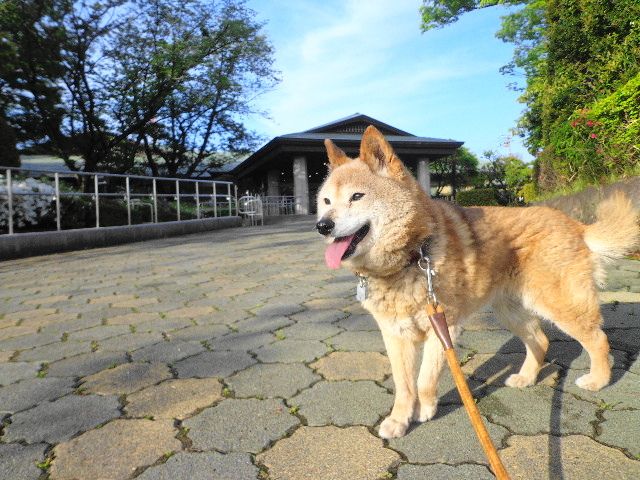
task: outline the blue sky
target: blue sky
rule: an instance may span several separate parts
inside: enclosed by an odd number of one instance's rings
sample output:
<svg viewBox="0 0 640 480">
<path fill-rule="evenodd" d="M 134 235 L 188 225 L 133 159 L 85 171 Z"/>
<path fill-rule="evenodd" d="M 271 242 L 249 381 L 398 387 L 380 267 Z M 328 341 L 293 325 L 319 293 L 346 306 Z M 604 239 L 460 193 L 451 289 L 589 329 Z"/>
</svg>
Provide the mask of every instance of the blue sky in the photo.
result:
<svg viewBox="0 0 640 480">
<path fill-rule="evenodd" d="M 501 75 L 498 69 L 512 57 L 512 46 L 494 38 L 505 8 L 494 7 L 464 15 L 456 24 L 424 34 L 420 32 L 419 0 L 297 0 L 248 0 L 247 5 L 256 11 L 259 19 L 266 22 L 265 30 L 275 49 L 276 67 L 283 81 L 272 91 L 259 97 L 257 107 L 269 111 L 270 119 L 252 117 L 249 126 L 266 137 L 305 130 L 357 112 L 363 113 L 419 136 L 449 138 L 464 141 L 466 146 L 478 155 L 487 150 L 517 154 L 527 161 L 532 159 L 518 138 L 511 138 L 510 129 L 514 127 L 523 107 L 517 100 L 518 94 L 506 88 L 515 78 Z"/>
</svg>

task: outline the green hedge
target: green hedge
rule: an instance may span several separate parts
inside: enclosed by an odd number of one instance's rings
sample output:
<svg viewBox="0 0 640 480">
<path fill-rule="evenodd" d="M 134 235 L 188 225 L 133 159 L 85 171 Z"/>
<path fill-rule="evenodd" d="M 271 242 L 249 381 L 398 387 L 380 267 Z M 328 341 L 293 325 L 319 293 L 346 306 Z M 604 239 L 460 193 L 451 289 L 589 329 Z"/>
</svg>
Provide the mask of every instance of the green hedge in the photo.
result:
<svg viewBox="0 0 640 480">
<path fill-rule="evenodd" d="M 497 206 L 499 205 L 496 191 L 491 188 L 478 188 L 470 190 L 459 191 L 456 196 L 456 202 L 462 206 Z"/>
</svg>

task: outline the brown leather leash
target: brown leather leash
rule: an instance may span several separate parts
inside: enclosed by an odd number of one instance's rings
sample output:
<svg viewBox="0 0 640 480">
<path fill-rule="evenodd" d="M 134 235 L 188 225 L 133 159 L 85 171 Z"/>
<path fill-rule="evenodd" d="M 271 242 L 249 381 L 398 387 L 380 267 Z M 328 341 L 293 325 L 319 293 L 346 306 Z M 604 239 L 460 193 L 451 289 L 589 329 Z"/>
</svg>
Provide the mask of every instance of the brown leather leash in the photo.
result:
<svg viewBox="0 0 640 480">
<path fill-rule="evenodd" d="M 428 304 L 425 308 L 433 329 L 443 346 L 446 358 L 458 391 L 476 434 L 488 460 L 491 468 L 498 480 L 509 480 L 510 478 L 499 456 L 486 428 L 463 373 L 453 346 L 442 305 L 438 303 L 433 286 L 433 276 L 435 272 L 431 269 L 430 260 L 425 249 L 421 249 L 421 257 L 418 263 L 419 268 L 424 272 L 427 279 L 428 297 Z"/>
</svg>

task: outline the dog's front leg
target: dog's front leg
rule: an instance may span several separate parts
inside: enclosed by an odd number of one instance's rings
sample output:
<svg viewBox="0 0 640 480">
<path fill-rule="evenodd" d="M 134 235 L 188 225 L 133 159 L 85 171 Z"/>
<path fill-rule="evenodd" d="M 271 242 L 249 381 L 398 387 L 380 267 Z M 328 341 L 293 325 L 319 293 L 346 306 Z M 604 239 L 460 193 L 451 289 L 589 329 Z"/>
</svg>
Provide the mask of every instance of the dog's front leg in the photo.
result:
<svg viewBox="0 0 640 480">
<path fill-rule="evenodd" d="M 414 413 L 414 420 L 421 422 L 429 420 L 435 415 L 437 408 L 437 384 L 445 359 L 443 347 L 433 329 L 430 329 L 424 345 L 422 361 L 418 378 L 418 389 L 419 407 Z M 454 343 L 459 330 L 457 327 L 449 327 L 450 335 Z"/>
<path fill-rule="evenodd" d="M 390 363 L 395 387 L 395 399 L 391 414 L 380 424 L 379 435 L 383 438 L 387 439 L 400 437 L 405 434 L 414 413 L 417 404 L 416 371 L 418 344 L 410 339 L 387 332 L 383 329 L 383 337 Z"/>
</svg>

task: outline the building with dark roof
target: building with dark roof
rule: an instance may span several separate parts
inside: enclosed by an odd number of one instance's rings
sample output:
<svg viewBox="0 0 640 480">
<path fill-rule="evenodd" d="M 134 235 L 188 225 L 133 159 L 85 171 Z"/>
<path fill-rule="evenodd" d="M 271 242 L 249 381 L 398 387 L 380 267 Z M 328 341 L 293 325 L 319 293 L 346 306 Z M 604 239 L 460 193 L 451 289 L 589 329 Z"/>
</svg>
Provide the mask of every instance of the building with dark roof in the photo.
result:
<svg viewBox="0 0 640 480">
<path fill-rule="evenodd" d="M 373 125 L 383 133 L 401 159 L 416 176 L 426 191 L 430 192 L 430 180 L 429 163 L 438 159 L 452 155 L 463 143 L 455 140 L 417 136 L 401 130 L 366 115 L 358 113 L 302 132 L 277 136 L 232 169 L 230 176 L 238 183 L 240 191 L 248 191 L 265 194 L 270 196 L 291 195 L 296 196 L 296 213 L 305 214 L 312 213 L 315 209 L 315 195 L 327 173 L 327 156 L 323 141 L 328 137 L 332 140 L 351 157 L 358 156 L 361 137 L 367 126 Z"/>
</svg>

